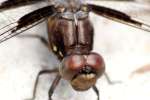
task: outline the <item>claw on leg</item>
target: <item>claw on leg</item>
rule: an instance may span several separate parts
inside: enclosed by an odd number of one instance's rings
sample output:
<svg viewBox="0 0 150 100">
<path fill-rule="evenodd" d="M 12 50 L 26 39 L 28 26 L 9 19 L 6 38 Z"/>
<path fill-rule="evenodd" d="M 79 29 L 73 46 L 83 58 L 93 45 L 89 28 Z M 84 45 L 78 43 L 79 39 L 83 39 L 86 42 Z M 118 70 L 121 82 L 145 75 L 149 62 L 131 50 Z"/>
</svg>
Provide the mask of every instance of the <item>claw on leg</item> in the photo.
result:
<svg viewBox="0 0 150 100">
<path fill-rule="evenodd" d="M 99 91 L 95 85 L 92 87 L 97 96 L 97 100 L 101 100 L 100 99 Z"/>
<path fill-rule="evenodd" d="M 60 74 L 57 74 L 57 75 L 54 80 L 49 90 L 48 96 L 49 94 L 49 100 L 52 100 L 52 95 L 54 92 L 54 91 L 58 85 L 59 82 L 61 78 Z"/>
<path fill-rule="evenodd" d="M 104 75 L 108 83 L 108 84 L 113 85 L 119 83 L 123 83 L 120 81 L 112 81 L 106 72 L 104 72 Z"/>
</svg>

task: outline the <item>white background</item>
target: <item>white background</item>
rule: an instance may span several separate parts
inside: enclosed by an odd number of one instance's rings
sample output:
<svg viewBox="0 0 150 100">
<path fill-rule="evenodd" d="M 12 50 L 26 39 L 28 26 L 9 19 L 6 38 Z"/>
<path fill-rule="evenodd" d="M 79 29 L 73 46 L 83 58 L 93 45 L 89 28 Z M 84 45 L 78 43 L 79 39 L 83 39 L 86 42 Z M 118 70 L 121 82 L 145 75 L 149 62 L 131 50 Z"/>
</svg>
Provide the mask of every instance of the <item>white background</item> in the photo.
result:
<svg viewBox="0 0 150 100">
<path fill-rule="evenodd" d="M 117 23 L 92 14 L 91 13 L 91 17 L 95 30 L 95 36 L 94 51 L 98 52 L 104 57 L 106 65 L 106 71 L 109 75 L 112 80 L 122 81 L 122 83 L 114 85 L 109 85 L 104 77 L 98 80 L 97 84 L 96 84 L 100 91 L 100 96 L 101 100 L 150 100 L 150 94 L 149 90 L 150 86 L 150 81 L 149 79 L 150 75 L 149 70 L 145 70 L 142 74 L 136 73 L 132 73 L 141 68 L 145 67 L 148 68 L 150 67 L 150 33 L 146 32 Z M 40 70 L 50 68 L 57 67 L 58 63 L 55 56 L 43 45 L 39 39 L 33 38 L 25 38 L 15 37 L 1 44 L 0 45 L 0 100 L 23 100 L 32 97 L 33 87 L 37 75 Z M 148 4 L 130 3 L 126 2 L 114 4 L 115 3 L 102 2 L 100 4 L 115 8 L 122 11 L 126 12 L 134 17 L 142 20 L 147 23 L 150 23 L 150 5 Z M 54 100 L 96 100 L 96 96 L 92 89 L 88 91 L 84 92 L 77 92 L 72 89 L 70 85 L 66 81 L 62 80 L 53 95 Z M 36 9 L 37 6 L 41 6 L 41 4 L 31 7 L 25 8 L 21 8 L 7 12 L 0 13 L 0 27 L 8 24 L 18 18 L 32 9 Z M 40 82 L 38 86 L 38 91 L 36 95 L 36 100 L 48 100 L 48 90 L 53 79 L 55 75 L 44 75 L 40 77 Z M 38 34 L 46 38 L 47 38 L 46 23 L 43 23 L 38 26 L 20 35 L 29 34 Z"/>
</svg>

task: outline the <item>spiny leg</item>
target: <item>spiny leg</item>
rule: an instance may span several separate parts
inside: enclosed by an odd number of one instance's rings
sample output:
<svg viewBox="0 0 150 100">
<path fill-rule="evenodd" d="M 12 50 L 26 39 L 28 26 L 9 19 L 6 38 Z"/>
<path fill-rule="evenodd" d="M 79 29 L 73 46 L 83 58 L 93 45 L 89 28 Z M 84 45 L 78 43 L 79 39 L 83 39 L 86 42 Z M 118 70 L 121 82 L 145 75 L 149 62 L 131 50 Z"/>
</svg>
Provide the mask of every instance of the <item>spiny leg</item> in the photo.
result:
<svg viewBox="0 0 150 100">
<path fill-rule="evenodd" d="M 62 77 L 58 74 L 54 80 L 49 90 L 49 100 L 52 100 L 52 95 L 59 82 L 61 78 Z M 49 48 L 48 41 L 43 37 L 39 35 L 34 35 L 28 34 L 30 35 L 22 35 L 17 37 L 23 38 L 27 38 L 25 37 L 30 38 L 39 38 L 42 43 L 47 47 Z M 35 99 L 36 89 L 38 81 L 38 78 L 37 78 L 34 88 L 33 97 L 30 99 L 26 99 L 29 100 L 34 100 Z M 41 76 L 39 74 L 43 74 L 46 73 L 44 74 L 48 73 L 49 73 L 49 72 L 45 70 L 46 71 L 42 71 L 42 72 L 38 74 L 38 77 Z M 58 72 L 58 71 L 59 70 L 55 71 Z"/>
<path fill-rule="evenodd" d="M 50 70 L 51 69 L 47 70 L 43 70 L 39 72 L 36 78 L 36 80 L 34 86 L 33 94 L 32 98 L 26 99 L 24 100 L 34 100 L 36 98 L 37 86 L 39 81 L 39 77 L 44 74 L 47 74 L 58 73 L 58 69 L 54 69 Z"/>
<path fill-rule="evenodd" d="M 108 84 L 112 85 L 118 83 L 123 83 L 120 81 L 112 81 L 106 72 L 104 72 L 104 75 L 108 83 Z"/>
<path fill-rule="evenodd" d="M 52 96 L 54 92 L 54 91 L 56 88 L 61 78 L 60 74 L 57 74 L 57 75 L 54 80 L 49 90 L 48 96 L 49 94 L 49 100 L 52 100 Z"/>
<path fill-rule="evenodd" d="M 98 98 L 100 98 L 99 91 L 95 85 L 92 87 L 97 96 L 97 100 L 101 100 Z"/>
<path fill-rule="evenodd" d="M 20 38 L 38 38 L 45 46 L 49 48 L 49 45 L 47 44 L 49 44 L 47 40 L 43 37 L 39 35 L 33 34 L 27 34 L 18 36 Z"/>
</svg>

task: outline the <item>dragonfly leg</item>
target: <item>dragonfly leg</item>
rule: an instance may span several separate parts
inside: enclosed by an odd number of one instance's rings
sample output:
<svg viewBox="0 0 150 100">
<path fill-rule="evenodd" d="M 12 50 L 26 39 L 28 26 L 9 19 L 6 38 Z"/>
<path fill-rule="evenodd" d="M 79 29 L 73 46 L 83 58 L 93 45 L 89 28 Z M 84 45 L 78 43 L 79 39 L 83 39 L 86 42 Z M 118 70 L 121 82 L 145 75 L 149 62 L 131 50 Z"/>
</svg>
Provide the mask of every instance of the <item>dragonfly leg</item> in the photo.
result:
<svg viewBox="0 0 150 100">
<path fill-rule="evenodd" d="M 39 35 L 31 34 L 27 34 L 25 35 L 21 35 L 17 37 L 22 38 L 39 38 L 39 39 L 43 44 L 49 48 L 49 45 L 47 44 L 49 44 L 47 40 L 43 37 Z"/>
<path fill-rule="evenodd" d="M 97 100 L 101 100 L 100 99 L 99 91 L 95 85 L 92 87 L 97 96 Z"/>
<path fill-rule="evenodd" d="M 33 96 L 31 98 L 27 99 L 24 100 L 35 100 L 36 97 L 37 87 L 39 81 L 39 77 L 44 74 L 47 74 L 58 73 L 58 69 L 57 68 L 55 69 L 49 70 L 51 69 L 47 70 L 43 70 L 39 72 L 36 78 L 35 85 L 34 83 L 34 87 L 33 90 L 34 88 L 33 92 Z"/>
<path fill-rule="evenodd" d="M 104 72 L 104 75 L 108 83 L 108 84 L 112 85 L 117 83 L 121 83 L 121 81 L 112 81 L 106 72 Z"/>
<path fill-rule="evenodd" d="M 52 95 L 54 92 L 54 91 L 56 88 L 61 78 L 61 77 L 58 73 L 54 80 L 49 90 L 48 94 L 49 96 L 49 100 L 52 100 Z"/>
</svg>

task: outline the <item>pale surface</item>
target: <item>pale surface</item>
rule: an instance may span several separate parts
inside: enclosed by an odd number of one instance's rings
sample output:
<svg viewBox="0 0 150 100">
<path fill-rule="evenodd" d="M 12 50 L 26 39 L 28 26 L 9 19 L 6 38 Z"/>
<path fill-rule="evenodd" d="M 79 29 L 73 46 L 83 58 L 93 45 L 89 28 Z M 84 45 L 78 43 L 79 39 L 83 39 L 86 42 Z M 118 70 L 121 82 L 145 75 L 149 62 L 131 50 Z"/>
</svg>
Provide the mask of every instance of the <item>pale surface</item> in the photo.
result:
<svg viewBox="0 0 150 100">
<path fill-rule="evenodd" d="M 150 79 L 149 81 L 150 74 L 149 72 L 141 74 L 134 74 L 131 78 L 131 73 L 138 68 L 150 64 L 150 35 L 149 33 L 120 24 L 105 19 L 91 14 L 94 26 L 95 26 L 95 38 L 94 51 L 98 52 L 104 57 L 106 64 L 106 71 L 110 76 L 112 80 L 122 81 L 122 84 L 111 85 L 107 84 L 106 80 L 103 76 L 96 85 L 97 85 L 100 91 L 100 96 L 101 100 L 150 100 L 150 95 L 149 91 L 150 85 Z M 0 100 L 23 100 L 32 96 L 33 86 L 34 85 L 36 76 L 40 70 L 50 68 L 57 67 L 58 63 L 53 54 L 49 52 L 47 48 L 37 39 L 27 38 L 22 38 L 16 37 L 0 44 Z M 96 100 L 95 93 L 91 90 L 84 92 L 75 92 L 67 82 L 63 80 L 57 88 L 53 96 L 54 100 Z M 106 3 L 104 2 L 100 4 L 107 4 L 107 6 L 115 7 L 120 10 L 127 12 L 135 17 L 139 18 L 147 23 L 150 23 L 149 17 L 148 13 L 150 12 L 150 5 L 143 5 L 131 3 L 119 3 L 115 5 L 111 3 Z M 36 100 L 48 100 L 48 90 L 50 86 L 51 82 L 55 75 L 44 75 L 40 77 L 40 83 L 38 87 L 38 91 L 36 96 Z M 4 23 L 7 24 L 11 22 L 6 20 L 9 19 L 5 17 L 10 15 L 13 19 L 16 16 L 20 17 L 22 14 L 22 10 L 16 14 L 16 10 L 12 10 L 14 11 L 4 13 L 5 15 L 0 14 L 0 27 L 2 27 Z M 46 24 L 44 23 L 31 30 L 22 34 L 39 34 L 42 36 L 46 37 Z M 140 11 L 142 13 L 136 13 Z M 9 18 L 12 22 L 12 19 Z M 47 66 L 49 67 L 42 67 Z"/>
</svg>

